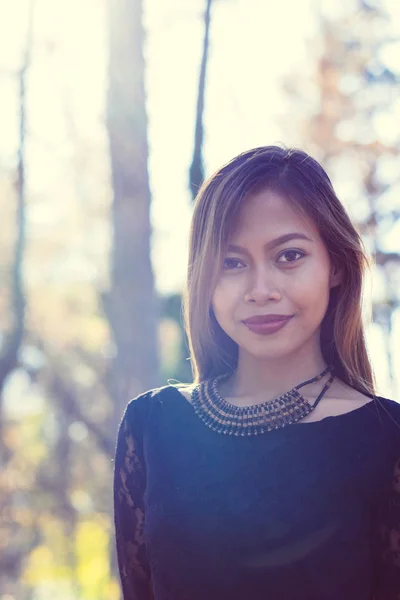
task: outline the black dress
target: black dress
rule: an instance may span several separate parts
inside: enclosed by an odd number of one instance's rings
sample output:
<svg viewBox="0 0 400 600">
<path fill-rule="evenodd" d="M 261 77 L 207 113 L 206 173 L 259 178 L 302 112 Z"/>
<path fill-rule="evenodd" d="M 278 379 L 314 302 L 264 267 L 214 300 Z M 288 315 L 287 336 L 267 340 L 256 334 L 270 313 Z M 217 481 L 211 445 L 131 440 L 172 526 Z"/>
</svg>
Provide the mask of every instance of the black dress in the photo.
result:
<svg viewBox="0 0 400 600">
<path fill-rule="evenodd" d="M 380 397 L 351 412 L 315 422 L 299 423 L 254 437 L 234 437 L 214 432 L 198 417 L 190 404 L 174 386 L 168 386 L 145 393 L 129 403 L 120 427 L 115 460 L 114 488 L 116 541 L 124 600 L 392 600 L 400 598 L 400 419 L 400 404 Z"/>
</svg>

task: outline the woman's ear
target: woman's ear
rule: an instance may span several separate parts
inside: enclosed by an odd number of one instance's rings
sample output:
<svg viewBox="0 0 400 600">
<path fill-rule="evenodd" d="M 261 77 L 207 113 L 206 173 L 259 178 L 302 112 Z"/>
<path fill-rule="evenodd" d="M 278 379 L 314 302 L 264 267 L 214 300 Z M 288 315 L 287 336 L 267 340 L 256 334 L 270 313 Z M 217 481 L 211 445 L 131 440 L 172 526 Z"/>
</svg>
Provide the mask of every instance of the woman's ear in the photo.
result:
<svg viewBox="0 0 400 600">
<path fill-rule="evenodd" d="M 332 265 L 331 267 L 330 276 L 330 288 L 332 288 L 336 287 L 342 283 L 343 277 L 343 269 L 340 267 L 336 265 Z"/>
</svg>

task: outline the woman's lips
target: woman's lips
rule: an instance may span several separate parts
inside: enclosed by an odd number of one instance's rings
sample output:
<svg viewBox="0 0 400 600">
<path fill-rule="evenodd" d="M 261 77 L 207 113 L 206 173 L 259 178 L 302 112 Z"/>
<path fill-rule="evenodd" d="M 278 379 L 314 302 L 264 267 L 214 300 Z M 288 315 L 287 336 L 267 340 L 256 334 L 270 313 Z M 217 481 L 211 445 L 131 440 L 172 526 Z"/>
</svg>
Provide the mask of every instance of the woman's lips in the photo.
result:
<svg viewBox="0 0 400 600">
<path fill-rule="evenodd" d="M 291 316 L 283 318 L 277 318 L 270 320 L 263 320 L 259 319 L 255 320 L 249 320 L 243 321 L 244 325 L 251 331 L 258 334 L 262 335 L 266 335 L 274 333 L 278 331 L 284 327 L 290 320 L 293 317 Z"/>
</svg>

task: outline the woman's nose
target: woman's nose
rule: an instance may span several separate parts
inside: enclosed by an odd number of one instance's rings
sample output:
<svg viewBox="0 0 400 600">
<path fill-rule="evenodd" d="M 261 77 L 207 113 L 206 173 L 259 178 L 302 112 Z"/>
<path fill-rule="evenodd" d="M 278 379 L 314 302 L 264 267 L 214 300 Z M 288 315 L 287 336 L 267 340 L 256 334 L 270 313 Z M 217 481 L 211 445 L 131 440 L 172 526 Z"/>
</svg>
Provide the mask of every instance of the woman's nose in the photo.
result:
<svg viewBox="0 0 400 600">
<path fill-rule="evenodd" d="M 254 269 L 254 270 L 250 278 L 248 288 L 245 295 L 245 301 L 254 303 L 258 305 L 263 305 L 270 301 L 277 301 L 281 299 L 281 294 L 277 284 L 276 277 L 269 269 L 264 266 Z"/>
</svg>

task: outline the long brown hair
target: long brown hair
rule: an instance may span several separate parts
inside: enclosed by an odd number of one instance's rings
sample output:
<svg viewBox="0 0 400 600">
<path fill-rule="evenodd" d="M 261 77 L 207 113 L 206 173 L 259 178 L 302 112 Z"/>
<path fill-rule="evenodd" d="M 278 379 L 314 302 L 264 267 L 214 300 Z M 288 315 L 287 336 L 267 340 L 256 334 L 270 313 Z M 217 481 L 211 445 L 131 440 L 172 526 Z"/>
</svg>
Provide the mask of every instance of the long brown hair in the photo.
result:
<svg viewBox="0 0 400 600">
<path fill-rule="evenodd" d="M 192 369 L 195 383 L 220 375 L 234 371 L 237 365 L 238 346 L 221 328 L 217 322 L 211 306 L 212 297 L 219 275 L 226 248 L 235 226 L 240 208 L 247 197 L 256 191 L 266 189 L 278 192 L 291 202 L 294 208 L 307 214 L 317 226 L 332 263 L 342 269 L 342 283 L 331 290 L 328 309 L 321 325 L 321 350 L 326 363 L 333 366 L 337 377 L 362 392 L 373 394 L 374 386 L 372 370 L 366 347 L 362 316 L 362 291 L 363 275 L 368 262 L 361 239 L 336 195 L 329 177 L 319 163 L 303 151 L 272 146 L 266 146 L 244 152 L 217 171 L 200 189 L 195 202 L 190 234 L 188 274 L 183 306 L 183 311 L 191 356 Z"/>
</svg>

